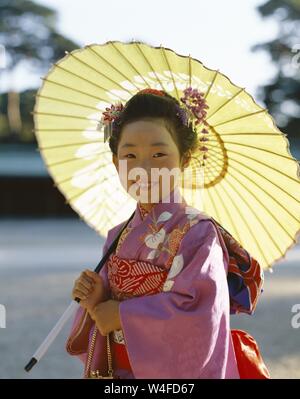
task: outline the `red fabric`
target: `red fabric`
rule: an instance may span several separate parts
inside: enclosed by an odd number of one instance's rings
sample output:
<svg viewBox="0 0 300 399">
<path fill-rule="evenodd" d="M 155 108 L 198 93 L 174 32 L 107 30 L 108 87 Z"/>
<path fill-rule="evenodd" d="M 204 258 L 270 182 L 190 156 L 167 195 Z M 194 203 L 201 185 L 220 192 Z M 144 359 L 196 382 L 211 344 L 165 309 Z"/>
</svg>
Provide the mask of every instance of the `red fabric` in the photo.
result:
<svg viewBox="0 0 300 399">
<path fill-rule="evenodd" d="M 112 253 L 108 261 L 108 278 L 113 298 L 121 301 L 128 298 L 155 294 L 161 291 L 168 274 L 168 270 L 161 266 L 154 265 L 149 261 L 144 261 L 133 259 L 124 259 Z"/>
<path fill-rule="evenodd" d="M 245 331 L 233 329 L 231 332 L 235 353 L 239 372 L 241 379 L 269 379 L 271 378 L 262 358 L 257 344 L 253 337 Z"/>
<path fill-rule="evenodd" d="M 165 96 L 165 95 L 164 91 L 148 88 L 141 90 L 137 93 L 140 94 L 152 94 L 161 96 Z"/>
<path fill-rule="evenodd" d="M 131 367 L 128 356 L 126 348 L 124 344 L 119 344 L 115 342 L 112 339 L 112 343 L 111 347 L 112 351 L 112 356 L 113 368 L 116 369 L 116 368 L 125 369 L 131 371 Z"/>
</svg>

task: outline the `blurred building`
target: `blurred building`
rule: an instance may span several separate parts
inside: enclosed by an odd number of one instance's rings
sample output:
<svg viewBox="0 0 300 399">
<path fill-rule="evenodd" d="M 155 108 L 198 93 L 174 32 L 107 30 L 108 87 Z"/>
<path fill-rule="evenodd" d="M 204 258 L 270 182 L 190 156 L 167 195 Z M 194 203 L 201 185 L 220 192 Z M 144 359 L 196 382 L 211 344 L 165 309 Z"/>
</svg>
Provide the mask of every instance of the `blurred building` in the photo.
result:
<svg viewBox="0 0 300 399">
<path fill-rule="evenodd" d="M 35 146 L 31 145 L 5 144 L 0 144 L 0 216 L 61 216 L 68 216 L 72 217 L 77 215 L 68 204 L 65 203 L 65 198 L 58 189 L 54 186 L 54 182 L 50 176 L 40 155 Z"/>
</svg>

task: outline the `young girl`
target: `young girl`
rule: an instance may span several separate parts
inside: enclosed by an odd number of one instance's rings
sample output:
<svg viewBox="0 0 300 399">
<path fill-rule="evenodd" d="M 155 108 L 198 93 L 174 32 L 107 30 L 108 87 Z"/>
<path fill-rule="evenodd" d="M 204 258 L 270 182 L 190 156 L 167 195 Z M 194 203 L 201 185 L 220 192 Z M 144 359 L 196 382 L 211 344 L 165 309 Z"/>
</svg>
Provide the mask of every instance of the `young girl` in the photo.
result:
<svg viewBox="0 0 300 399">
<path fill-rule="evenodd" d="M 180 192 L 176 179 L 172 175 L 167 190 L 161 178 L 151 181 L 151 171 L 155 168 L 179 169 L 182 173 L 188 165 L 198 144 L 196 131 L 186 124 L 178 112 L 179 102 L 165 92 L 154 90 L 143 90 L 131 98 L 126 104 L 113 128 L 109 141 L 115 167 L 120 172 L 120 160 L 126 160 L 128 172 L 137 167 L 146 171 L 148 178 L 126 179 L 128 193 L 146 194 L 155 191 L 159 201 L 138 200 L 134 216 L 122 233 L 116 249 L 106 262 L 99 275 L 86 269 L 75 282 L 72 295 L 81 299 L 81 307 L 77 313 L 66 346 L 68 352 L 79 357 L 85 364 L 84 377 L 107 376 L 110 354 L 115 378 L 240 378 L 230 330 L 230 296 L 227 278 L 229 256 L 221 235 L 208 215 L 189 206 Z M 103 250 L 104 254 L 123 226 L 124 222 L 109 230 Z"/>
</svg>

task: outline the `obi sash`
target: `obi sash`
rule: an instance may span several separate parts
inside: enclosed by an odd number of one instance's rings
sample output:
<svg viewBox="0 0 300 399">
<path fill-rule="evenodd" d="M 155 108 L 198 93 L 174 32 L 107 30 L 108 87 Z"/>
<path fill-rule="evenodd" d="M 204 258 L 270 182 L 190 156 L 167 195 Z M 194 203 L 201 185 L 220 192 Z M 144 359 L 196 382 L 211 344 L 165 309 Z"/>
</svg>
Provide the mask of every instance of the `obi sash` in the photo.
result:
<svg viewBox="0 0 300 399">
<path fill-rule="evenodd" d="M 112 294 L 112 299 L 120 301 L 135 297 L 154 294 L 161 292 L 169 271 L 163 267 L 155 265 L 147 261 L 141 261 L 133 259 L 123 259 L 112 253 L 108 259 L 107 268 L 108 278 Z M 132 372 L 130 363 L 122 330 L 115 330 L 113 333 L 113 337 L 111 346 L 113 367 L 115 370 L 119 368 L 128 370 Z"/>
</svg>

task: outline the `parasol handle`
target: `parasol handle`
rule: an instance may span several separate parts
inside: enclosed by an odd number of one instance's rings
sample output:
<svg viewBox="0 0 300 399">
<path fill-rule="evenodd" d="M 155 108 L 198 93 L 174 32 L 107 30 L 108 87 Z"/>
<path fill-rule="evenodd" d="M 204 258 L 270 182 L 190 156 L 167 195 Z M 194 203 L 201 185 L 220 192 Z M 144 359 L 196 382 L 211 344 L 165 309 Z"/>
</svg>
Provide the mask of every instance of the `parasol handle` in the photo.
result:
<svg viewBox="0 0 300 399">
<path fill-rule="evenodd" d="M 44 340 L 25 367 L 25 371 L 29 372 L 38 362 L 44 355 L 50 346 L 64 326 L 69 319 L 75 312 L 79 307 L 80 298 L 76 298 L 73 300 Z M 118 241 L 120 237 L 122 232 L 128 224 L 135 214 L 135 210 L 130 217 L 121 229 L 117 236 L 114 240 L 105 254 L 102 258 L 97 266 L 94 271 L 98 274 L 104 265 L 111 253 L 116 249 Z"/>
<path fill-rule="evenodd" d="M 62 315 L 45 339 L 33 355 L 31 359 L 25 367 L 25 371 L 29 372 L 32 368 L 44 355 L 52 343 L 55 339 L 66 323 L 79 307 L 80 306 L 77 301 L 73 300 Z"/>
</svg>

